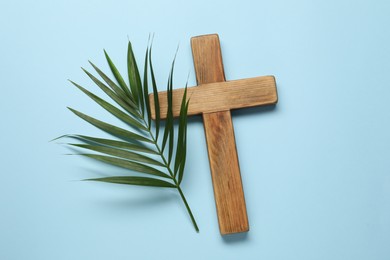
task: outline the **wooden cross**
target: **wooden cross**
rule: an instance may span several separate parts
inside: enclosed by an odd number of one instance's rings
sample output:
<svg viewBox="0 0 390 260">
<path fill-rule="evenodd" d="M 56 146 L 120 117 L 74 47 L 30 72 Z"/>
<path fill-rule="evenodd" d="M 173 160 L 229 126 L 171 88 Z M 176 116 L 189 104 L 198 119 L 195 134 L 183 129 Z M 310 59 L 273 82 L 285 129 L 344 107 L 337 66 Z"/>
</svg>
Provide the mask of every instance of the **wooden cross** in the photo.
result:
<svg viewBox="0 0 390 260">
<path fill-rule="evenodd" d="M 277 95 L 275 79 L 273 76 L 267 76 L 231 81 L 226 81 L 223 66 L 219 38 L 217 34 L 192 37 L 191 42 L 198 87 L 187 88 L 187 96 L 190 100 L 188 111 L 188 115 L 195 115 L 202 114 L 203 118 L 212 178 L 220 231 L 222 235 L 248 231 L 249 227 L 242 184 L 230 110 L 234 109 L 274 104 L 277 102 Z M 173 94 L 173 112 L 176 117 L 180 115 L 180 107 L 184 89 L 174 89 Z M 160 92 L 159 96 L 161 119 L 166 118 L 167 110 L 167 97 L 166 92 Z M 153 96 L 150 94 L 152 117 L 155 118 Z"/>
</svg>

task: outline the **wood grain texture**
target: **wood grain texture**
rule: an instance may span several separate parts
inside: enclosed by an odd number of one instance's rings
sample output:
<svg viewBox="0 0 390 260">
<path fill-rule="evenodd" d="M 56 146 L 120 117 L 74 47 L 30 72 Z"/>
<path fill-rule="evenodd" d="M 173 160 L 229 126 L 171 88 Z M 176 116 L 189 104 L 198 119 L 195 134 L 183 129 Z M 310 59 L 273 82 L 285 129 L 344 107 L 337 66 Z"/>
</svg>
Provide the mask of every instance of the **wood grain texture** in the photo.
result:
<svg viewBox="0 0 390 260">
<path fill-rule="evenodd" d="M 249 227 L 241 178 L 239 167 L 232 122 L 231 119 L 230 110 L 208 113 L 203 113 L 203 118 L 205 130 L 214 191 L 220 231 L 222 235 L 248 231 Z M 195 37 L 191 39 L 192 50 L 197 82 L 198 85 L 225 81 L 221 51 L 218 34 Z"/>
<path fill-rule="evenodd" d="M 191 87 L 187 89 L 187 98 L 190 99 L 188 115 L 195 115 L 204 113 L 208 113 L 249 107 L 274 104 L 277 102 L 277 95 L 275 79 L 273 76 L 263 76 L 259 77 L 246 79 L 212 83 L 199 85 L 198 87 Z M 184 93 L 184 89 L 175 89 L 173 92 L 173 112 L 175 117 L 179 117 L 180 111 L 181 101 Z M 167 98 L 167 91 L 163 92 L 159 92 L 160 116 L 162 119 L 166 118 L 168 105 Z M 154 95 L 150 93 L 149 97 L 150 101 L 152 118 L 155 119 Z"/>
<path fill-rule="evenodd" d="M 238 158 L 235 141 L 233 126 L 230 111 L 222 111 L 224 112 L 207 113 L 203 114 L 203 118 L 207 144 L 209 160 L 211 171 L 215 200 L 217 211 L 220 231 L 222 235 L 243 232 L 247 232 L 249 228 L 244 195 L 241 178 Z"/>
</svg>

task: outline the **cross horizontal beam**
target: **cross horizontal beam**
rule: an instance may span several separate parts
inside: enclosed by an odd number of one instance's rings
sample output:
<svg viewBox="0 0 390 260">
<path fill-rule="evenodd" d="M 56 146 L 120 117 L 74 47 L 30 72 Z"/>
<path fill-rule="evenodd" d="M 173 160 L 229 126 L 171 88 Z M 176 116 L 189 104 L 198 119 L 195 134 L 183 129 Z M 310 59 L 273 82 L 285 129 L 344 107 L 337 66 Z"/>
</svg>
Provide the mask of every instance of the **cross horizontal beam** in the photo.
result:
<svg viewBox="0 0 390 260">
<path fill-rule="evenodd" d="M 205 113 L 209 113 L 221 111 L 265 105 L 277 104 L 277 93 L 275 80 L 274 76 L 263 76 L 259 77 L 245 79 L 203 84 L 196 87 L 189 87 L 187 90 L 187 97 L 190 101 L 188 111 L 188 115 L 195 115 Z M 173 89 L 173 114 L 175 117 L 179 117 L 180 111 L 181 101 L 184 93 L 184 89 Z M 166 118 L 168 105 L 167 100 L 167 91 L 163 92 L 159 92 L 160 114 L 160 118 L 162 119 Z M 155 119 L 154 94 L 149 95 L 152 119 Z"/>
</svg>

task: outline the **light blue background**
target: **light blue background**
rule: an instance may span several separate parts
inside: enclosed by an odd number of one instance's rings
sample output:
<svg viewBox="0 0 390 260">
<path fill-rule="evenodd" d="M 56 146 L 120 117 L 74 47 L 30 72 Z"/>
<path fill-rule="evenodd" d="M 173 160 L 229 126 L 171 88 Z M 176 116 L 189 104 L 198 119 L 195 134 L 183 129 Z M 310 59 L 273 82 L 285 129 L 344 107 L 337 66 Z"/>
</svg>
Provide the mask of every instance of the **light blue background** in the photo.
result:
<svg viewBox="0 0 390 260">
<path fill-rule="evenodd" d="M 9 260 L 40 259 L 340 259 L 390 259 L 390 87 L 389 82 L 390 60 L 390 1 L 329 0 L 325 1 L 212 1 L 208 0 L 186 1 L 75 1 L 0 1 L 0 74 L 1 80 L 0 113 L 1 117 L 0 140 L 0 259 Z M 201 117 L 190 119 L 188 160 L 183 188 L 200 227 L 200 234 L 195 233 L 183 205 L 176 193 L 165 190 L 76 181 L 85 178 L 120 173 L 118 169 L 102 166 L 84 158 L 63 156 L 70 150 L 48 140 L 66 133 L 80 133 L 100 136 L 100 132 L 73 115 L 65 107 L 70 106 L 108 121 L 112 118 L 68 83 L 68 78 L 97 90 L 78 67 L 88 67 L 88 58 L 107 70 L 102 50 L 106 49 L 124 72 L 127 37 L 132 40 L 137 56 L 141 62 L 149 32 L 155 32 L 154 61 L 159 85 L 163 90 L 176 47 L 180 42 L 175 81 L 176 88 L 184 86 L 189 71 L 191 86 L 195 83 L 189 39 L 193 36 L 217 32 L 220 36 L 227 80 L 271 74 L 276 76 L 280 103 L 274 108 L 249 109 L 232 112 L 251 231 L 245 235 L 221 237 L 218 228 Z"/>
</svg>

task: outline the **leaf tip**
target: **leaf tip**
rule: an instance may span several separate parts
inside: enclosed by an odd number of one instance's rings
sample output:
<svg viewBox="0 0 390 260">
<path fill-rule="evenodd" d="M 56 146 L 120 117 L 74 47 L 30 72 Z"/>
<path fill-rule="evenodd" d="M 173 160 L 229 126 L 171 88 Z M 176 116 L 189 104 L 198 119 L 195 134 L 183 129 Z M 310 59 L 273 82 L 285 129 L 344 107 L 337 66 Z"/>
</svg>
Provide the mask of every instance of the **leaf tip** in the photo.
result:
<svg viewBox="0 0 390 260">
<path fill-rule="evenodd" d="M 52 142 L 57 140 L 60 139 L 61 139 L 68 136 L 69 135 L 62 135 L 60 136 L 55 138 L 48 141 L 48 142 Z"/>
<path fill-rule="evenodd" d="M 71 112 L 75 113 L 76 110 L 70 107 L 67 107 L 67 110 L 68 108 Z"/>
</svg>

